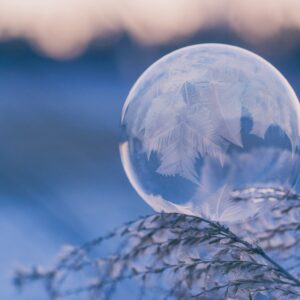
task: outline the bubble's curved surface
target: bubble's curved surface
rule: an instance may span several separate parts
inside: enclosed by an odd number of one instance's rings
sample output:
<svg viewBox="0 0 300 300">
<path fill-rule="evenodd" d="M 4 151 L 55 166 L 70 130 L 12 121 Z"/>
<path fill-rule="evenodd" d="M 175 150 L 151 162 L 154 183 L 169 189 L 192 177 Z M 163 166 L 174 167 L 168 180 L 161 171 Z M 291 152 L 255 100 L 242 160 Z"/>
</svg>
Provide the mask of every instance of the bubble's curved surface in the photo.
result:
<svg viewBox="0 0 300 300">
<path fill-rule="evenodd" d="M 288 82 L 273 66 L 259 56 L 237 47 L 219 44 L 201 44 L 180 49 L 162 58 L 146 70 L 131 89 L 122 111 L 122 139 L 120 145 L 121 158 L 127 175 L 132 185 L 143 199 L 157 211 L 186 213 L 198 216 L 203 216 L 220 221 L 237 221 L 253 215 L 263 207 L 264 201 L 232 202 L 231 195 L 234 191 L 255 187 L 265 188 L 272 187 L 291 189 L 296 181 L 299 156 L 300 114 L 298 99 Z"/>
</svg>

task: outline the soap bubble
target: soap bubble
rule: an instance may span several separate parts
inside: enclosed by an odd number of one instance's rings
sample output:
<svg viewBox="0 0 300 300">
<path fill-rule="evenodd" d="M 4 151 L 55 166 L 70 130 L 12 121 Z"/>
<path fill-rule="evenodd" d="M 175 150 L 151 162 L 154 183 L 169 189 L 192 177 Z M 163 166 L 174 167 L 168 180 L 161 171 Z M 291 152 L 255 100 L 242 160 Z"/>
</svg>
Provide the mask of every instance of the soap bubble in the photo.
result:
<svg viewBox="0 0 300 300">
<path fill-rule="evenodd" d="M 269 63 L 257 55 L 237 47 L 219 44 L 203 44 L 183 48 L 166 55 L 147 69 L 137 81 L 129 93 L 122 111 L 122 139 L 120 145 L 121 159 L 127 175 L 131 183 L 140 196 L 157 212 L 175 212 L 205 217 L 215 220 L 227 222 L 237 222 L 253 215 L 266 208 L 266 202 L 276 202 L 272 196 L 272 191 L 290 191 L 296 183 L 299 163 L 299 153 L 300 113 L 298 100 L 293 90 L 285 78 Z M 233 201 L 233 195 L 244 195 L 248 193 L 248 201 Z M 260 195 L 269 195 L 267 198 Z"/>
</svg>

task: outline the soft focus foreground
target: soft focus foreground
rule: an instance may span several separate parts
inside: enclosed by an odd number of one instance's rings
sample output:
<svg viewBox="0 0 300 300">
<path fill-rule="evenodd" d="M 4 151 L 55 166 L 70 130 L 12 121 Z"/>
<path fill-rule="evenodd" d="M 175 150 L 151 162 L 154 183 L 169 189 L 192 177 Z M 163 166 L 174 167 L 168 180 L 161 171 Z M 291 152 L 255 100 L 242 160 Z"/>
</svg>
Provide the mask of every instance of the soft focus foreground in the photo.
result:
<svg viewBox="0 0 300 300">
<path fill-rule="evenodd" d="M 200 300 L 211 299 L 221 300 L 225 299 L 254 300 L 265 299 L 300 299 L 299 260 L 298 250 L 299 244 L 299 195 L 293 194 L 283 195 L 273 189 L 273 195 L 277 194 L 278 207 L 248 222 L 244 222 L 238 226 L 227 227 L 211 220 L 179 214 L 162 214 L 145 217 L 133 222 L 128 222 L 122 227 L 104 236 L 93 240 L 78 247 L 69 247 L 64 249 L 53 267 L 44 268 L 39 267 L 20 269 L 15 274 L 15 285 L 20 289 L 37 281 L 43 284 L 45 291 L 51 300 L 68 298 L 75 299 L 118 299 L 132 285 L 130 299 L 196 299 Z M 99 250 L 108 242 L 117 238 L 117 245 L 110 255 L 104 257 Z M 250 201 L 239 194 L 233 201 Z"/>
</svg>

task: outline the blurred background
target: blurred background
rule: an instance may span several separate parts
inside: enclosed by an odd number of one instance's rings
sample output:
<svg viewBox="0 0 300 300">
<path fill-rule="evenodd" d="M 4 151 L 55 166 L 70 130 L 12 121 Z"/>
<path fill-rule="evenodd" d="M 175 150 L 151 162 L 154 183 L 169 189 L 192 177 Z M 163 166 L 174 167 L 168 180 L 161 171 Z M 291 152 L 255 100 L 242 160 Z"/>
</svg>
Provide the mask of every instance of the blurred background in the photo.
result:
<svg viewBox="0 0 300 300">
<path fill-rule="evenodd" d="M 300 1 L 296 0 L 143 0 L 0 0 L 0 227 L 1 231 L 0 264 L 0 300 L 22 299 L 39 300 L 44 299 L 43 293 L 31 288 L 20 295 L 11 284 L 12 269 L 22 264 L 29 266 L 35 264 L 48 265 L 63 244 L 79 244 L 104 233 L 138 216 L 151 213 L 151 209 L 137 196 L 124 174 L 118 153 L 119 125 L 121 108 L 132 85 L 141 73 L 151 64 L 166 53 L 181 47 L 194 44 L 212 42 L 234 44 L 253 51 L 268 60 L 280 70 L 300 97 Z"/>
</svg>

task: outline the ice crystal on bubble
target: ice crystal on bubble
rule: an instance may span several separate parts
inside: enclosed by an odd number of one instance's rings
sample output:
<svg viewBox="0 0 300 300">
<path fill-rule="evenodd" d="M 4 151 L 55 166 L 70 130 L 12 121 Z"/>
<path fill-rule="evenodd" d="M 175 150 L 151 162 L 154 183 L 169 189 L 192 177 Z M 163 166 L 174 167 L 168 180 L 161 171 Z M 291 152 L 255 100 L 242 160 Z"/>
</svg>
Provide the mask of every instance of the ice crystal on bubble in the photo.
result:
<svg viewBox="0 0 300 300">
<path fill-rule="evenodd" d="M 233 222 L 249 217 L 264 209 L 271 201 L 255 201 L 251 197 L 246 201 L 233 202 L 232 197 L 237 190 L 241 191 L 254 187 L 268 188 L 281 187 L 287 190 L 292 189 L 297 177 L 298 160 L 299 128 L 300 117 L 298 99 L 287 81 L 275 68 L 262 58 L 248 51 L 233 46 L 214 44 L 203 44 L 180 49 L 164 57 L 147 69 L 131 90 L 124 106 L 122 114 L 123 137 L 120 146 L 122 161 L 129 179 L 142 198 L 157 211 L 176 212 Z"/>
</svg>

